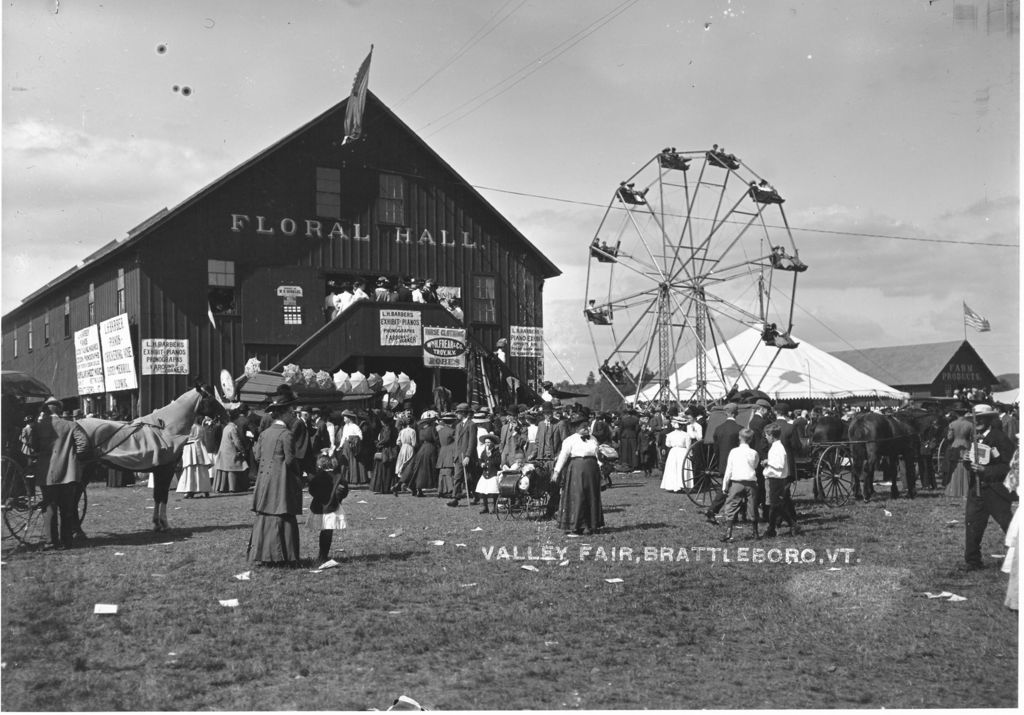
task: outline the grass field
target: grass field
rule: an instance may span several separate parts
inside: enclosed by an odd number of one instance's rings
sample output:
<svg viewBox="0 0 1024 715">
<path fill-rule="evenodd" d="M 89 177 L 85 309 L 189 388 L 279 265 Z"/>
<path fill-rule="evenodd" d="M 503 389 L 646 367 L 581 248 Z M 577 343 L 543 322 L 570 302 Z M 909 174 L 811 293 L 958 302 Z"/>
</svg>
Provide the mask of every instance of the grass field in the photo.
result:
<svg viewBox="0 0 1024 715">
<path fill-rule="evenodd" d="M 994 566 L 978 572 L 961 571 L 963 502 L 926 492 L 915 501 L 884 501 L 835 509 L 799 502 L 806 533 L 762 542 L 747 541 L 745 528 L 722 556 L 719 530 L 705 523 L 686 497 L 660 492 L 657 481 L 633 475 L 604 493 L 607 533 L 580 539 L 567 538 L 550 522 L 496 519 L 473 508 L 447 508 L 441 499 L 381 496 L 356 488 L 345 503 L 351 528 L 334 540 L 340 567 L 324 571 L 251 567 L 244 558 L 251 525 L 250 494 L 184 501 L 172 493 L 169 534 L 148 532 L 151 500 L 148 489 L 90 486 L 86 546 L 62 552 L 14 549 L 5 538 L 2 576 L 2 709 L 9 710 L 322 710 L 384 708 L 403 693 L 432 709 L 481 709 L 1014 707 L 1017 703 L 1017 615 L 1002 606 L 1007 577 Z M 985 556 L 1003 553 L 1002 532 L 992 522 L 984 546 Z M 966 601 L 927 599 L 924 592 L 951 591 Z M 96 603 L 118 604 L 117 615 L 93 615 Z M 315 540 L 303 530 L 303 554 L 315 556 Z M 786 547 L 808 562 L 785 564 Z M 742 548 L 784 549 L 758 557 Z M 220 599 L 238 599 L 238 608 L 222 607 Z M 233 577 L 251 569 L 250 581 Z"/>
</svg>

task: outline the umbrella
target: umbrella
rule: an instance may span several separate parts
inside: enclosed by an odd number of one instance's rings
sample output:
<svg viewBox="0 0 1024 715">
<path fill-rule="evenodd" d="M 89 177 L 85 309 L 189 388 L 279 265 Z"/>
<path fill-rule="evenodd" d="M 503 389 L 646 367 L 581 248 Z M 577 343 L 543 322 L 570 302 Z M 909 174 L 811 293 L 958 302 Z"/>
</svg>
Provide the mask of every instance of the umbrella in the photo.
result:
<svg viewBox="0 0 1024 715">
<path fill-rule="evenodd" d="M 371 373 L 371 374 L 367 376 L 367 385 L 370 390 L 376 392 L 380 391 L 382 387 L 382 380 L 381 376 L 375 373 Z"/>
<path fill-rule="evenodd" d="M 414 380 L 410 380 L 405 392 L 405 397 L 407 398 L 411 397 L 416 394 L 417 386 Z"/>
<path fill-rule="evenodd" d="M 352 394 L 368 394 L 370 391 L 367 385 L 367 378 L 361 371 L 355 371 L 349 376 L 349 380 Z"/>
<path fill-rule="evenodd" d="M 0 371 L 0 381 L 2 381 L 2 395 L 11 396 L 27 400 L 43 400 L 53 394 L 51 390 L 39 380 L 24 372 L 11 370 Z"/>
<path fill-rule="evenodd" d="M 400 372 L 398 375 L 398 384 L 401 391 L 404 392 L 407 390 L 411 382 L 411 378 L 404 372 Z"/>
<path fill-rule="evenodd" d="M 382 380 L 382 385 L 385 391 L 390 395 L 394 395 L 399 388 L 398 383 L 398 376 L 393 372 L 389 371 L 384 373 Z"/>
<path fill-rule="evenodd" d="M 338 391 L 346 394 L 351 391 L 352 388 L 349 374 L 340 370 L 333 375 L 335 385 Z"/>
</svg>

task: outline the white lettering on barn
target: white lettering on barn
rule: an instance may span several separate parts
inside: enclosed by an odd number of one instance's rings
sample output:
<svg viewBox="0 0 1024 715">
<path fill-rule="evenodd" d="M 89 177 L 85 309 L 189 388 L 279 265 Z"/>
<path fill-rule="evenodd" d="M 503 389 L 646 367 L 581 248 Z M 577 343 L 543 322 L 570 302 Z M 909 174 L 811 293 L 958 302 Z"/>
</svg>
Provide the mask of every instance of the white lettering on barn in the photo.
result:
<svg viewBox="0 0 1024 715">
<path fill-rule="evenodd" d="M 339 221 L 327 223 L 314 219 L 297 219 L 286 217 L 276 221 L 260 215 L 251 216 L 247 214 L 232 213 L 230 230 L 236 234 L 253 233 L 263 236 L 302 236 L 308 238 L 323 238 L 369 242 L 371 238 L 369 231 L 364 229 L 359 223 L 345 224 Z M 413 235 L 417 235 L 416 244 L 445 247 L 479 248 L 479 244 L 471 238 L 471 231 L 461 231 L 462 243 L 458 243 L 456 237 L 449 237 L 447 229 L 441 229 L 438 233 L 439 241 L 430 229 L 425 228 L 416 233 L 412 227 L 378 227 L 377 234 L 380 238 L 390 237 L 392 229 L 395 243 L 413 244 Z"/>
</svg>

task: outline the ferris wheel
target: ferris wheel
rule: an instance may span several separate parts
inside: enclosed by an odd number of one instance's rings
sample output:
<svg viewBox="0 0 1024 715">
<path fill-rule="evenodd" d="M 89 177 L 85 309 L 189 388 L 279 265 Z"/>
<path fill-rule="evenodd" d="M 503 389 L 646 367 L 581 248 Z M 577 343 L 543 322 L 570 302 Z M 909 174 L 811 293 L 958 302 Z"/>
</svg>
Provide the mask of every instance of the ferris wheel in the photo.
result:
<svg viewBox="0 0 1024 715">
<path fill-rule="evenodd" d="M 709 150 L 680 151 L 664 148 L 616 188 L 590 245 L 584 312 L 600 372 L 624 398 L 666 401 L 708 403 L 713 398 L 708 389 L 709 370 L 716 383 L 757 390 L 768 368 L 751 369 L 751 355 L 733 355 L 726 341 L 742 328 L 757 328 L 765 344 L 782 351 L 798 345 L 790 338 L 797 278 L 807 267 L 800 259 L 783 208 L 784 199 L 767 181 L 724 147 L 714 146 Z M 695 360 L 695 378 L 682 387 L 673 379 L 678 367 Z"/>
</svg>

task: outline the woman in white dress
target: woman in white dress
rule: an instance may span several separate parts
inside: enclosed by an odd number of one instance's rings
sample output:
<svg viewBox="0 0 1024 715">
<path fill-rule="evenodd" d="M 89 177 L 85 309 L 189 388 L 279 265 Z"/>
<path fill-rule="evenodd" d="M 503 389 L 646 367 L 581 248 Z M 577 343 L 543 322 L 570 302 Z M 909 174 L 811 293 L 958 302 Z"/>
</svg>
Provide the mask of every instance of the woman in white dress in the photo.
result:
<svg viewBox="0 0 1024 715">
<path fill-rule="evenodd" d="M 214 456 L 204 447 L 203 432 L 203 421 L 209 418 L 197 417 L 192 427 L 183 450 L 181 461 L 183 469 L 176 489 L 177 493 L 182 493 L 186 499 L 191 499 L 198 493 L 203 493 L 206 498 L 212 489 L 211 469 L 214 464 Z"/>
<path fill-rule="evenodd" d="M 411 470 L 411 462 L 415 452 L 416 438 L 416 431 L 409 425 L 409 418 L 403 415 L 396 418 L 396 427 L 399 431 L 397 439 L 398 453 L 395 464 L 395 472 L 398 480 L 393 489 L 393 494 L 397 497 L 402 485 L 403 470 L 408 466 Z"/>
<path fill-rule="evenodd" d="M 671 423 L 674 429 L 665 436 L 665 447 L 669 450 L 666 459 L 660 489 L 672 492 L 681 492 L 684 488 L 684 481 L 683 477 L 685 466 L 685 458 L 691 442 L 690 436 L 686 429 L 685 419 L 681 417 L 671 417 Z"/>
<path fill-rule="evenodd" d="M 684 414 L 685 430 L 689 438 L 688 448 L 693 445 L 700 442 L 703 438 L 703 428 L 696 418 L 697 412 L 693 407 L 689 407 Z M 682 478 L 684 489 L 689 490 L 694 487 L 694 476 L 692 466 L 692 454 L 684 459 Z"/>
</svg>

